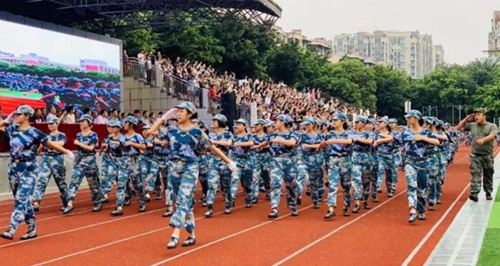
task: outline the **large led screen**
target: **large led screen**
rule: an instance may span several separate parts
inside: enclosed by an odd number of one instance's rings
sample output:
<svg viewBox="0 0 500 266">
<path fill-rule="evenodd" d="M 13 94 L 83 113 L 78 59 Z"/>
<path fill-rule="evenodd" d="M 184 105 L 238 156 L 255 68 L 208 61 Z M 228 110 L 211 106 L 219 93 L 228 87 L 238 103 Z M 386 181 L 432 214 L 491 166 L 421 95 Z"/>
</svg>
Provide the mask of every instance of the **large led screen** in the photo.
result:
<svg viewBox="0 0 500 266">
<path fill-rule="evenodd" d="M 35 108 L 49 108 L 53 106 L 60 110 L 73 106 L 79 113 L 86 108 L 97 110 L 104 110 L 119 109 L 121 93 L 120 85 L 120 58 L 121 54 L 119 45 L 98 41 L 0 20 L 0 105 L 4 114 L 8 114 L 21 104 L 27 104 Z"/>
</svg>

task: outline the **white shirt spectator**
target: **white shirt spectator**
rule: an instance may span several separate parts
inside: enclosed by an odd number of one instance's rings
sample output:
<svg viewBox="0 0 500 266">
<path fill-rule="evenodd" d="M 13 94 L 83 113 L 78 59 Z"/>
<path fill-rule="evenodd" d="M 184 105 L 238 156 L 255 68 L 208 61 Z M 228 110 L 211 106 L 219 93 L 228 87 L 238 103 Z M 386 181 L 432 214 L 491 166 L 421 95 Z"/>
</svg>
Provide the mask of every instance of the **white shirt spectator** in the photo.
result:
<svg viewBox="0 0 500 266">
<path fill-rule="evenodd" d="M 94 124 L 107 124 L 108 121 L 107 118 L 104 117 L 100 115 L 95 119 Z"/>
</svg>

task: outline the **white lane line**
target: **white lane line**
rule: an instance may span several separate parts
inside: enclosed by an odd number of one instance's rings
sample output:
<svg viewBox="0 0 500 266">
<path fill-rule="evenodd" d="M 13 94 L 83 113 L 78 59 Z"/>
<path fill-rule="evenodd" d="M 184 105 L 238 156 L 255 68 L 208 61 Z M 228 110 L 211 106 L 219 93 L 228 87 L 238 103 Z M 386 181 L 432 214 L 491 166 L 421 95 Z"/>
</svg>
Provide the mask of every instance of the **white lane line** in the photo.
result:
<svg viewBox="0 0 500 266">
<path fill-rule="evenodd" d="M 46 261 L 31 265 L 33 266 L 37 266 L 49 264 L 58 261 L 86 253 L 96 250 L 100 249 L 117 244 L 141 237 L 158 232 L 169 229 L 171 227 L 166 226 L 161 228 L 156 229 L 136 235 L 135 235 L 108 243 L 88 249 L 83 250 L 73 253 L 68 254 L 63 256 Z M 222 211 L 214 213 L 214 215 L 218 215 L 223 213 L 225 211 Z M 245 207 L 245 205 L 244 205 L 237 207 L 233 209 L 239 209 Z M 203 216 L 195 219 L 196 220 L 202 219 L 204 218 Z"/>
<path fill-rule="evenodd" d="M 278 262 L 273 265 L 273 266 L 280 265 L 286 262 L 300 254 L 327 238 L 344 228 L 348 226 L 362 218 L 378 208 L 384 205 L 407 191 L 408 190 L 405 190 L 398 194 L 394 197 L 382 203 L 381 204 L 360 216 L 346 224 L 345 224 L 333 231 L 302 248 Z M 456 163 L 457 163 L 469 157 L 465 156 L 464 157 L 456 161 Z"/>
<path fill-rule="evenodd" d="M 3 245 L 0 245 L 0 248 L 2 248 L 21 244 L 46 238 L 50 237 L 74 232 L 107 224 L 119 221 L 136 217 L 165 210 L 165 207 L 162 207 L 162 208 L 149 211 L 119 218 L 116 218 L 102 222 L 97 223 L 64 231 L 54 233 L 41 236 L 38 237 L 33 239 L 11 243 Z M 66 217 L 71 215 L 67 215 L 65 216 L 58 216 L 50 217 L 45 220 L 47 220 Z M 218 198 L 223 196 L 219 195 L 215 197 Z M 73 216 L 78 213 L 74 213 L 70 216 Z M 85 212 L 91 212 L 89 211 L 82 211 Z M 202 218 L 204 217 L 199 217 Z"/>
<path fill-rule="evenodd" d="M 415 248 L 409 255 L 402 265 L 407 266 L 405 265 L 410 265 L 409 264 L 422 247 L 432 235 L 435 231 L 441 224 L 451 211 L 463 195 L 467 190 L 468 190 L 469 186 L 468 184 L 462 191 L 460 194 L 455 200 L 449 207 L 447 210 L 438 221 L 430 230 Z"/>
<path fill-rule="evenodd" d="M 300 249 L 288 256 L 274 264 L 273 265 L 273 266 L 280 265 L 286 262 L 307 250 L 336 233 L 354 223 L 358 221 L 369 214 L 403 194 L 408 190 L 405 190 L 391 198 L 383 202 L 367 212 L 364 213 L 353 220 L 343 225 L 327 234 L 320 238 L 314 241 Z"/>
</svg>

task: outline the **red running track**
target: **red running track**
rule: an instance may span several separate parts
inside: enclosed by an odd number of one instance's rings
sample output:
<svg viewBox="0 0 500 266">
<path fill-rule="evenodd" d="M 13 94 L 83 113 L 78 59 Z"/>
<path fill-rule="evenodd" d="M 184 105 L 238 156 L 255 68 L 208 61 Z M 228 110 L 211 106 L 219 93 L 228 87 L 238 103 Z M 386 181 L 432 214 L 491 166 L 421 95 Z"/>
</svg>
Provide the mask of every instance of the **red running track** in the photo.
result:
<svg viewBox="0 0 500 266">
<path fill-rule="evenodd" d="M 218 198 L 215 205 L 216 215 L 209 219 L 203 218 L 204 208 L 198 205 L 195 211 L 198 244 L 188 248 L 179 247 L 173 251 L 165 249 L 172 229 L 167 227 L 168 220 L 160 217 L 164 210 L 163 201 L 152 201 L 148 206 L 148 211 L 142 214 L 137 212 L 137 203 L 125 208 L 125 215 L 117 218 L 108 215 L 114 207 L 114 197 L 100 213 L 92 213 L 88 191 L 84 191 L 78 195 L 75 213 L 64 217 L 59 212 L 59 197 L 49 195 L 42 204 L 42 210 L 37 216 L 39 237 L 31 241 L 22 242 L 18 240 L 10 241 L 0 239 L 0 260 L 7 265 L 112 265 L 245 265 L 307 265 L 311 262 L 315 265 L 358 265 L 375 263 L 379 265 L 402 265 L 405 261 L 412 265 L 423 265 L 467 198 L 469 181 L 468 160 L 469 149 L 464 148 L 455 156 L 455 164 L 449 167 L 443 195 L 443 204 L 438 206 L 436 211 L 427 213 L 427 221 L 418 221 L 412 225 L 407 223 L 408 215 L 405 177 L 401 172 L 396 197 L 390 198 L 380 193 L 380 203 L 371 203 L 371 209 L 344 218 L 337 209 L 337 217 L 330 221 L 322 220 L 327 208 L 324 203 L 318 211 L 313 209 L 309 198 L 305 196 L 298 217 L 290 217 L 285 207 L 285 196 L 280 205 L 280 218 L 273 221 L 266 219 L 270 210 L 269 202 L 261 201 L 250 209 L 243 208 L 244 203 L 240 191 L 233 214 L 224 216 L 222 198 Z M 7 203 L 0 202 L 0 219 L 3 224 L 1 231 L 8 227 L 8 213 L 13 205 Z M 23 224 L 16 237 L 20 237 L 26 228 Z M 187 237 L 184 231 L 181 235 L 181 242 Z"/>
</svg>

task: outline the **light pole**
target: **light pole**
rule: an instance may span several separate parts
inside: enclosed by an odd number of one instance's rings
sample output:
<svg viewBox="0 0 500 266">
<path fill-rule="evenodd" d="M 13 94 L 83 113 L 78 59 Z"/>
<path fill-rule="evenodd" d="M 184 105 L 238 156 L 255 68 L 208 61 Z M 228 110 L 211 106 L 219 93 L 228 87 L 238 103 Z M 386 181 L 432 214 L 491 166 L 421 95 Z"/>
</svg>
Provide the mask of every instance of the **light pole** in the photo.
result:
<svg viewBox="0 0 500 266">
<path fill-rule="evenodd" d="M 467 105 L 463 105 L 459 104 L 461 105 L 454 105 L 454 107 L 458 109 L 459 117 L 459 121 L 463 120 L 462 119 L 462 109 L 467 107 L 465 106 Z"/>
<path fill-rule="evenodd" d="M 436 109 L 436 118 L 438 115 L 437 116 L 438 111 L 438 107 L 436 106 L 424 106 L 422 107 L 423 111 L 424 114 L 424 110 L 427 110 L 429 114 L 430 117 L 431 115 L 431 113 L 434 108 Z"/>
</svg>

